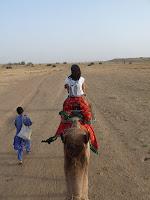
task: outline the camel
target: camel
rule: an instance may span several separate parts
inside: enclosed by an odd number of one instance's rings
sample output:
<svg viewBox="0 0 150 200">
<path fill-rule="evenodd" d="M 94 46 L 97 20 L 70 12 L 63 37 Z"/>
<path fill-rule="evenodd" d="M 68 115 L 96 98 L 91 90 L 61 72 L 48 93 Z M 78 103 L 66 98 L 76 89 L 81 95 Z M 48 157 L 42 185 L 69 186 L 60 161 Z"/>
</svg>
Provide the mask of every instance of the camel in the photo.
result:
<svg viewBox="0 0 150 200">
<path fill-rule="evenodd" d="M 88 168 L 90 156 L 89 136 L 90 135 L 80 128 L 79 118 L 77 117 L 73 117 L 72 120 L 73 124 L 71 128 L 65 130 L 65 133 L 63 137 L 64 147 L 64 170 L 66 179 L 67 193 L 66 200 L 89 200 L 88 197 Z"/>
</svg>

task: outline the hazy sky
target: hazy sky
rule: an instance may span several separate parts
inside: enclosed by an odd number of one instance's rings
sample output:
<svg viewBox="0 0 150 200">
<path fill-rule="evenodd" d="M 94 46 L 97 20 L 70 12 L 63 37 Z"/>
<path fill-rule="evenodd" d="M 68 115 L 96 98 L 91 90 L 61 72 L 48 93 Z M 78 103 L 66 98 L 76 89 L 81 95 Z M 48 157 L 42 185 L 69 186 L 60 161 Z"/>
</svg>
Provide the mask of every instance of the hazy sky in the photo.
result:
<svg viewBox="0 0 150 200">
<path fill-rule="evenodd" d="M 101 60 L 119 57 L 133 57 L 150 56 L 150 0 L 0 0 L 0 63 L 25 61 L 28 62 L 61 62 L 66 61 L 71 62 L 80 61 Z"/>
</svg>

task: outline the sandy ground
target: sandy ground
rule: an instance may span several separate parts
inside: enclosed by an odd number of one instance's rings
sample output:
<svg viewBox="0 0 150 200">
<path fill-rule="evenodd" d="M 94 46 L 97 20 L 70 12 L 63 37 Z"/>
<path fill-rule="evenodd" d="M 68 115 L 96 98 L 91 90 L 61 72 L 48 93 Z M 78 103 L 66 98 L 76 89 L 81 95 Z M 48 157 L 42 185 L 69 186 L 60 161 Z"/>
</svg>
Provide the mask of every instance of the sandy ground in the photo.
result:
<svg viewBox="0 0 150 200">
<path fill-rule="evenodd" d="M 62 107 L 66 94 L 63 88 L 64 80 L 67 75 L 70 72 L 68 66 L 59 66 L 55 68 L 47 67 L 35 67 L 8 69 L 4 69 L 0 68 L 0 200 L 55 200 L 64 199 L 65 195 L 65 183 L 63 167 L 63 146 L 60 140 L 50 145 L 40 143 L 41 140 L 47 138 L 55 133 L 60 120 L 58 114 Z M 150 200 L 150 194 L 150 116 L 150 64 L 138 63 L 130 65 L 114 64 L 105 63 L 101 65 L 82 66 L 82 72 L 86 80 L 88 88 L 87 95 L 92 104 L 96 116 L 95 129 L 100 146 L 99 155 L 91 154 L 91 158 L 89 172 L 89 196 L 91 200 Z M 23 165 L 18 167 L 17 163 L 17 157 L 12 145 L 13 139 L 15 132 L 13 122 L 16 115 L 15 108 L 21 104 L 31 117 L 33 122 L 32 151 L 30 155 L 24 154 Z"/>
</svg>

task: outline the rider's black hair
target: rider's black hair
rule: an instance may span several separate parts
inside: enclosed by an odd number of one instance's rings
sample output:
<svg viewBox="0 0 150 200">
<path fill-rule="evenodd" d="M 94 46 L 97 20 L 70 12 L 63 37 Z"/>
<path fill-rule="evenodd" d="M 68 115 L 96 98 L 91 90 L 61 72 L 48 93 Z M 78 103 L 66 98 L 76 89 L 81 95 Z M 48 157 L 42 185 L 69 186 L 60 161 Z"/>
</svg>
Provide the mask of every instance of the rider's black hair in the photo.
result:
<svg viewBox="0 0 150 200">
<path fill-rule="evenodd" d="M 80 79 L 81 75 L 81 71 L 79 66 L 75 64 L 74 63 L 71 67 L 71 75 L 68 77 L 71 78 L 76 81 Z"/>
</svg>

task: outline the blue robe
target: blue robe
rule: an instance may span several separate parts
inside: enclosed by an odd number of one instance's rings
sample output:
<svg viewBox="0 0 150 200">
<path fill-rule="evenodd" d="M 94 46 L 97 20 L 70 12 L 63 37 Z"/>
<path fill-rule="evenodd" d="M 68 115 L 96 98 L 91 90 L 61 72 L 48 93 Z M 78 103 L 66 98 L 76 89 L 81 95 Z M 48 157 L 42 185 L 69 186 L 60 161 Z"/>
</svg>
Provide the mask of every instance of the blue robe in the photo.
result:
<svg viewBox="0 0 150 200">
<path fill-rule="evenodd" d="M 32 125 L 32 123 L 29 117 L 28 117 L 24 115 L 24 117 L 21 113 L 21 115 L 18 115 L 15 120 L 16 134 L 14 138 L 14 143 L 13 141 L 14 149 L 17 150 L 21 150 L 23 151 L 24 146 L 28 145 L 29 141 L 27 140 L 25 140 L 17 136 L 20 131 L 22 127 L 23 122 L 25 124 L 23 125 L 30 126 Z"/>
</svg>

